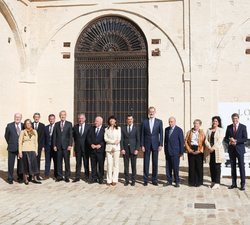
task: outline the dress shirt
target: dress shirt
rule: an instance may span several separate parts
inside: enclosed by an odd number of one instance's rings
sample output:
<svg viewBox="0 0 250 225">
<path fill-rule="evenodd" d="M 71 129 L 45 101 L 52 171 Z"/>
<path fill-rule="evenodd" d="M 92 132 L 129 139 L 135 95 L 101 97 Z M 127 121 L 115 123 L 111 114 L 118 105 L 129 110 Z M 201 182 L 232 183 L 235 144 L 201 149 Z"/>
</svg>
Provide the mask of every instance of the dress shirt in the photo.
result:
<svg viewBox="0 0 250 225">
<path fill-rule="evenodd" d="M 79 132 L 81 136 L 84 132 L 85 127 L 85 123 L 81 124 L 79 124 Z M 82 127 L 82 134 L 81 131 L 81 125 Z"/>
<path fill-rule="evenodd" d="M 191 145 L 195 145 L 198 146 L 199 140 L 199 130 L 196 131 L 192 130 L 193 134 L 191 140 Z"/>
<path fill-rule="evenodd" d="M 34 129 L 38 129 L 39 123 L 40 122 L 36 123 L 34 122 L 33 126 L 34 124 Z"/>
<path fill-rule="evenodd" d="M 174 127 L 170 127 L 169 135 L 169 139 L 170 138 L 173 132 L 176 125 L 172 126 Z"/>
<path fill-rule="evenodd" d="M 53 132 L 54 126 L 56 124 L 52 124 L 52 126 L 50 123 L 49 130 L 50 136 Z"/>
<path fill-rule="evenodd" d="M 149 123 L 151 134 L 153 131 L 154 124 L 155 120 L 155 117 L 151 118 L 149 118 Z"/>
<path fill-rule="evenodd" d="M 22 129 L 21 131 L 21 123 L 17 123 L 19 124 L 15 123 L 16 131 L 17 129 L 17 125 L 19 128 L 21 134 Z"/>
<path fill-rule="evenodd" d="M 237 123 L 236 126 L 236 131 L 238 131 L 239 123 Z M 235 125 L 233 123 L 233 134 L 235 130 Z"/>
<path fill-rule="evenodd" d="M 101 129 L 102 125 L 100 126 L 95 128 L 95 133 L 96 133 L 98 128 L 99 128 L 98 133 L 98 135 Z"/>
<path fill-rule="evenodd" d="M 130 125 L 128 123 L 127 127 L 127 131 L 129 134 L 129 126 L 130 126 L 130 133 L 132 131 L 133 125 L 133 124 Z"/>
</svg>

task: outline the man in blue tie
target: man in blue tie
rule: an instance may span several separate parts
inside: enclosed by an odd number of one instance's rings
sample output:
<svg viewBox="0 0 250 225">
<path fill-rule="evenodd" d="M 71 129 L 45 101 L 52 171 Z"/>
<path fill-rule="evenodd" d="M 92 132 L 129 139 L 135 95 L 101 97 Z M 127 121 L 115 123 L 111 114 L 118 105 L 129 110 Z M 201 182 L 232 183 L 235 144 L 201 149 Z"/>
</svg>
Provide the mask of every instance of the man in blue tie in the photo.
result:
<svg viewBox="0 0 250 225">
<path fill-rule="evenodd" d="M 169 120 L 169 125 L 170 126 L 165 129 L 165 136 L 164 145 L 166 161 L 166 167 L 167 183 L 162 186 L 167 186 L 172 185 L 172 170 L 174 174 L 175 183 L 176 183 L 175 187 L 179 187 L 180 180 L 179 177 L 179 168 L 180 158 L 183 154 L 184 148 L 184 138 L 182 129 L 176 125 L 176 120 L 174 117 L 170 117 Z"/>
<path fill-rule="evenodd" d="M 239 123 L 239 116 L 236 112 L 231 116 L 233 124 L 229 125 L 227 128 L 226 133 L 225 140 L 228 144 L 228 151 L 230 159 L 231 166 L 232 184 L 228 189 L 232 189 L 237 188 L 237 184 L 236 180 L 237 176 L 236 169 L 236 158 L 238 159 L 238 163 L 240 171 L 241 182 L 241 186 L 240 190 L 245 190 L 245 167 L 244 163 L 245 145 L 244 143 L 246 142 L 248 137 L 247 134 L 247 130 L 245 125 Z"/>
<path fill-rule="evenodd" d="M 155 119 L 156 109 L 153 107 L 149 107 L 148 112 L 149 118 L 146 119 L 142 121 L 141 130 L 141 146 L 142 150 L 144 153 L 144 186 L 147 186 L 149 181 L 148 177 L 149 175 L 150 155 L 152 151 L 152 184 L 156 186 L 158 186 L 158 179 L 157 181 L 158 173 L 158 152 L 161 151 L 163 144 L 163 128 L 162 121 L 156 118 Z"/>
</svg>

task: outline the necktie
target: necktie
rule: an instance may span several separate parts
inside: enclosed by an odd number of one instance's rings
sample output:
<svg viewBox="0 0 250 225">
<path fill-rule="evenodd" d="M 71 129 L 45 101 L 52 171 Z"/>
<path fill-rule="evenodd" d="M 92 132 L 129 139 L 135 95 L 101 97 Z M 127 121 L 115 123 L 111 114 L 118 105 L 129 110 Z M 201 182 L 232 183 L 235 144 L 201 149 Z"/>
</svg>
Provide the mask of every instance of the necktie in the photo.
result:
<svg viewBox="0 0 250 225">
<path fill-rule="evenodd" d="M 129 134 L 131 131 L 131 125 L 129 125 Z"/>
<path fill-rule="evenodd" d="M 20 130 L 18 124 L 16 124 L 16 128 L 18 136 L 20 135 Z"/>
<path fill-rule="evenodd" d="M 173 130 L 173 128 L 171 128 L 169 132 L 169 139 L 171 137 Z"/>
<path fill-rule="evenodd" d="M 81 125 L 80 132 L 81 137 L 82 136 L 83 130 L 83 125 Z"/>
<path fill-rule="evenodd" d="M 63 125 L 64 122 L 62 120 L 61 125 L 61 132 L 63 132 L 63 131 L 64 123 Z"/>
<path fill-rule="evenodd" d="M 235 124 L 234 136 L 235 134 L 236 136 L 237 129 Z"/>
<path fill-rule="evenodd" d="M 35 123 L 35 130 L 37 130 L 37 123 Z"/>
<path fill-rule="evenodd" d="M 99 132 L 99 128 L 97 128 L 96 135 L 97 138 Z"/>
<path fill-rule="evenodd" d="M 49 144 L 51 147 L 51 142 L 52 130 L 52 125 L 50 125 L 50 139 Z"/>
</svg>

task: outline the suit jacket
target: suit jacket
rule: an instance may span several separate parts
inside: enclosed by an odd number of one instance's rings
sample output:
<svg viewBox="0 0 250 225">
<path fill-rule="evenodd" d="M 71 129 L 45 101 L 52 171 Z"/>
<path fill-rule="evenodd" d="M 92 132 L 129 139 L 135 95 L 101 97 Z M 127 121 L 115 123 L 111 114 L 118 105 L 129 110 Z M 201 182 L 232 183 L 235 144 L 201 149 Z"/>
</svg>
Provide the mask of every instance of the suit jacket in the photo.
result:
<svg viewBox="0 0 250 225">
<path fill-rule="evenodd" d="M 56 146 L 58 150 L 66 150 L 68 146 L 72 146 L 73 144 L 73 136 L 72 127 L 72 123 L 68 121 L 65 121 L 62 133 L 61 130 L 61 125 L 60 127 L 61 121 L 60 121 L 56 123 L 54 129 L 53 142 L 53 146 Z"/>
<path fill-rule="evenodd" d="M 80 151 L 85 151 L 86 148 L 88 151 L 88 146 L 89 146 L 86 140 L 87 139 L 87 135 L 91 127 L 91 125 L 90 125 L 86 123 L 85 122 L 85 126 L 84 131 L 81 137 L 81 134 L 80 136 L 79 128 L 79 124 L 76 124 L 73 128 L 73 135 L 75 143 L 75 149 L 74 147 L 75 152 Z"/>
<path fill-rule="evenodd" d="M 104 141 L 105 139 L 106 145 L 106 149 L 104 149 L 108 152 L 111 152 L 112 148 L 115 148 L 115 151 L 120 151 L 121 149 L 120 145 L 121 137 L 121 129 L 119 126 L 118 129 L 113 128 L 115 129 L 112 132 L 111 128 L 105 128 Z M 116 140 L 120 142 L 119 143 L 118 145 L 115 145 L 115 142 Z"/>
<path fill-rule="evenodd" d="M 149 119 L 146 119 L 142 121 L 141 130 L 141 146 L 145 146 L 145 150 L 150 150 L 151 144 L 153 149 L 153 150 L 157 151 L 159 146 L 163 146 L 163 128 L 162 121 L 156 118 L 155 119 L 153 130 L 151 135 L 151 133 L 149 123 Z"/>
<path fill-rule="evenodd" d="M 177 126 L 176 125 L 169 139 L 169 134 L 171 127 L 167 127 L 165 130 L 165 138 L 164 145 L 165 155 L 168 156 L 168 155 L 173 157 L 174 156 L 178 156 L 183 154 L 184 150 L 184 137 L 183 132 L 181 128 Z"/>
<path fill-rule="evenodd" d="M 244 144 L 247 140 L 248 136 L 247 135 L 247 130 L 245 125 L 239 123 L 238 130 L 237 129 L 236 135 L 234 135 L 233 126 L 233 124 L 229 125 L 227 128 L 226 132 L 225 141 L 229 144 L 230 141 L 229 138 L 232 137 L 237 140 L 237 143 L 235 147 L 232 145 L 228 145 L 228 146 L 228 150 L 229 154 L 236 149 L 237 153 L 240 154 L 244 154 L 245 152 L 245 144 Z"/>
<path fill-rule="evenodd" d="M 134 154 L 134 151 L 137 150 L 139 151 L 140 145 L 140 131 L 139 126 L 133 125 L 132 129 L 129 134 L 128 131 L 128 125 L 124 126 L 122 126 L 121 131 L 121 150 L 125 150 L 127 152 L 130 148 L 130 153 L 133 154 Z"/>
<path fill-rule="evenodd" d="M 100 144 L 101 146 L 101 148 L 100 149 L 96 149 L 97 150 L 95 151 L 104 153 L 105 151 L 105 143 L 104 136 L 105 130 L 105 126 L 102 125 L 100 130 L 99 131 L 98 135 L 96 138 L 95 129 L 96 127 L 95 126 L 91 127 L 88 133 L 87 138 L 88 143 L 90 146 L 91 151 L 95 149 L 92 149 L 91 146 L 92 144 L 96 145 Z"/>
<path fill-rule="evenodd" d="M 36 129 L 38 136 L 38 149 L 42 149 L 44 142 L 44 132 L 45 126 L 44 124 L 39 122 L 39 124 L 37 130 Z M 32 124 L 33 130 L 34 128 L 34 121 Z"/>
<path fill-rule="evenodd" d="M 46 125 L 48 126 L 45 126 L 44 133 L 44 141 L 43 148 L 44 146 L 45 150 L 49 151 L 52 147 L 53 149 L 53 139 L 55 127 L 55 124 L 54 127 L 51 137 L 50 134 L 50 133 L 49 129 L 50 125 Z"/>
<path fill-rule="evenodd" d="M 214 150 L 215 148 L 215 162 L 218 163 L 224 163 L 225 161 L 225 156 L 223 144 L 224 135 L 224 131 L 223 128 L 218 127 L 214 135 L 214 144 L 212 147 Z M 211 148 L 210 139 L 211 137 L 212 132 L 212 128 L 210 128 L 207 130 L 205 143 L 206 147 L 204 153 L 205 164 L 210 162 L 210 153 L 209 148 Z"/>
<path fill-rule="evenodd" d="M 5 139 L 8 145 L 7 148 L 7 150 L 11 152 L 15 152 L 18 151 L 18 141 L 19 137 L 16 130 L 15 123 L 16 122 L 11 122 L 13 123 L 9 123 L 6 128 L 5 133 Z M 21 130 L 23 130 L 23 123 L 21 123 Z"/>
</svg>

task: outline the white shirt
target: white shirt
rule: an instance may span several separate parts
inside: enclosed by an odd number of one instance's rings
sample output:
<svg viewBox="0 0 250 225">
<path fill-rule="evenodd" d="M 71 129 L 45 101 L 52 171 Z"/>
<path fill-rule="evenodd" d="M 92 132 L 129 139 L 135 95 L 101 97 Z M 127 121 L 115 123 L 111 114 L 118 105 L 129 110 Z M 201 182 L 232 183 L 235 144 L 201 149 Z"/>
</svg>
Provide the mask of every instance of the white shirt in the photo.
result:
<svg viewBox="0 0 250 225">
<path fill-rule="evenodd" d="M 237 123 L 236 126 L 236 131 L 238 131 L 239 123 Z M 233 123 L 233 133 L 235 130 L 235 125 Z"/>
<path fill-rule="evenodd" d="M 153 131 L 154 124 L 155 120 L 155 117 L 151 118 L 149 118 L 149 123 L 151 134 Z"/>
<path fill-rule="evenodd" d="M 130 125 L 128 123 L 127 127 L 127 131 L 129 134 L 129 126 L 130 126 L 130 133 L 132 131 L 133 125 L 133 124 Z"/>
<path fill-rule="evenodd" d="M 81 124 L 83 125 L 79 124 L 79 132 L 81 136 L 84 132 L 85 127 L 85 123 Z M 82 127 L 82 134 L 81 131 L 81 125 Z"/>
<path fill-rule="evenodd" d="M 36 123 L 34 121 L 33 127 L 34 125 L 34 129 L 38 129 L 39 123 L 40 122 Z"/>
<path fill-rule="evenodd" d="M 100 126 L 95 128 L 95 133 L 96 133 L 98 128 L 99 128 L 98 133 L 98 135 L 101 129 L 102 125 Z"/>
<path fill-rule="evenodd" d="M 174 127 L 170 127 L 169 134 L 169 139 L 172 134 L 176 125 L 172 126 Z"/>
<path fill-rule="evenodd" d="M 52 126 L 50 123 L 49 130 L 50 136 L 53 132 L 54 126 L 56 124 L 52 124 Z"/>
<path fill-rule="evenodd" d="M 21 123 L 17 123 L 19 124 L 15 123 L 16 130 L 17 130 L 17 126 L 19 127 L 20 133 L 21 131 Z"/>
<path fill-rule="evenodd" d="M 198 146 L 199 142 L 199 130 L 195 131 L 193 130 L 192 129 L 193 133 L 191 140 L 191 145 L 195 145 Z"/>
</svg>

